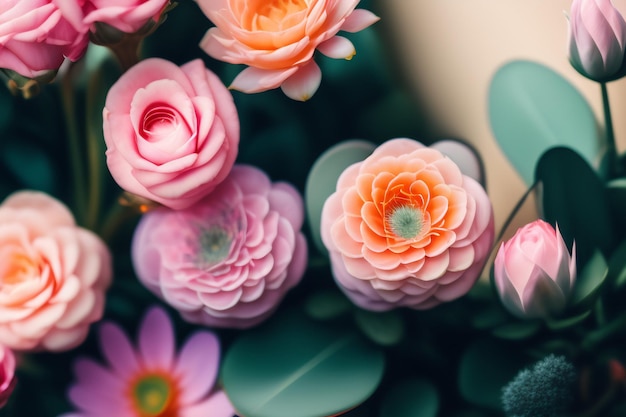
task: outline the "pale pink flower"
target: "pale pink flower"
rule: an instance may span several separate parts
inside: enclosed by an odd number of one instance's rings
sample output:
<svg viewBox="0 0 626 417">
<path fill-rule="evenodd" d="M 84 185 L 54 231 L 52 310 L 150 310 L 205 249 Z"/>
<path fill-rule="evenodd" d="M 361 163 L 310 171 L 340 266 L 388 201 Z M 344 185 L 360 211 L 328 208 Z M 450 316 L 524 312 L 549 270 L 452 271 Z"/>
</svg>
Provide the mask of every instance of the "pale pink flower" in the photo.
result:
<svg viewBox="0 0 626 417">
<path fill-rule="evenodd" d="M 368 158 L 347 168 L 338 179 L 336 191 L 325 202 L 322 213 L 321 228 L 322 239 L 330 254 L 333 274 L 341 289 L 358 305 L 367 309 L 380 311 L 403 306 L 419 309 L 430 308 L 442 302 L 453 300 L 467 293 L 479 276 L 494 238 L 493 212 L 487 195 L 479 183 L 462 173 L 456 164 L 440 152 L 409 139 L 395 139 L 383 143 Z"/>
<path fill-rule="evenodd" d="M 164 9 L 169 4 L 170 0 L 53 0 L 63 12 L 67 19 L 71 21 L 74 26 L 78 28 L 82 27 L 84 31 L 91 29 L 95 33 L 95 22 L 105 23 L 125 33 L 133 33 L 141 29 L 149 22 L 158 22 Z"/>
<path fill-rule="evenodd" d="M 201 60 L 194 60 L 180 67 L 164 59 L 152 58 L 140 62 L 125 73 L 109 90 L 103 114 L 107 161 L 110 172 L 117 183 L 125 190 L 175 209 L 181 209 L 192 205 L 214 189 L 228 174 L 237 156 L 239 140 L 239 120 L 232 96 L 216 75 L 207 69 Z"/>
<path fill-rule="evenodd" d="M 43 76 L 49 72 L 58 70 L 65 58 L 75 61 L 79 59 L 84 53 L 88 44 L 88 36 L 76 30 L 66 19 L 53 0 L 1 0 L 0 5 L 0 68 L 9 69 L 25 77 L 34 78 Z"/>
<path fill-rule="evenodd" d="M 248 93 L 253 93 L 281 87 L 285 94 L 293 99 L 304 101 L 311 97 L 320 85 L 321 71 L 313 59 L 316 50 L 331 58 L 351 59 L 355 54 L 355 48 L 347 38 L 337 35 L 338 31 L 357 32 L 376 22 L 379 18 L 367 10 L 355 8 L 360 0 L 305 0 L 271 1 L 219 0 L 196 0 L 203 12 L 217 26 L 208 30 L 200 45 L 213 58 L 234 64 L 244 64 L 248 66 L 233 81 L 231 88 Z"/>
<path fill-rule="evenodd" d="M 569 47 L 570 61 L 575 68 L 584 75 L 593 80 L 607 80 L 616 75 L 621 68 L 624 60 L 624 53 L 626 45 L 626 22 L 620 13 L 613 5 L 611 0 L 573 0 L 569 17 L 570 27 Z"/>
<path fill-rule="evenodd" d="M 64 417 L 171 417 L 234 417 L 234 408 L 223 391 L 216 388 L 220 357 L 219 341 L 213 332 L 199 331 L 190 336 L 180 350 L 176 351 L 176 341 L 173 326 L 167 314 L 161 308 L 152 308 L 147 312 L 140 325 L 136 348 L 120 327 L 112 323 L 104 323 L 100 326 L 99 337 L 100 347 L 107 365 L 85 358 L 77 359 L 74 368 L 76 381 L 68 391 L 69 399 L 79 411 L 64 414 Z"/>
<path fill-rule="evenodd" d="M 16 366 L 16 360 L 12 351 L 7 347 L 1 344 L 0 345 L 0 408 L 2 408 L 7 402 L 11 395 L 16 384 L 15 370 Z"/>
<path fill-rule="evenodd" d="M 565 308 L 568 297 L 574 287 L 576 272 L 575 245 L 571 256 L 559 231 L 543 220 L 537 220 L 520 228 L 510 240 L 502 243 L 494 263 L 494 275 L 496 287 L 504 306 L 512 313 L 521 318 L 531 318 L 546 317 L 559 313 Z"/>
<path fill-rule="evenodd" d="M 45 350 L 58 351 L 73 348 L 84 340 L 91 324 L 101 318 L 104 306 L 105 291 L 111 280 L 111 258 L 107 248 L 97 235 L 76 225 L 73 216 L 62 203 L 45 194 L 38 192 L 22 191 L 9 196 L 0 206 L 0 342 L 16 350 Z"/>
<path fill-rule="evenodd" d="M 303 221 L 303 199 L 293 187 L 285 183 L 272 183 L 263 172 L 253 167 L 236 165 L 227 179 L 210 194 L 192 207 L 178 211 L 158 209 L 144 215 L 136 229 L 132 245 L 133 264 L 140 280 L 152 291 L 178 310 L 186 320 L 211 326 L 244 328 L 255 325 L 266 319 L 277 307 L 287 291 L 299 282 L 304 272 L 307 259 L 306 240 L 300 231 Z"/>
</svg>

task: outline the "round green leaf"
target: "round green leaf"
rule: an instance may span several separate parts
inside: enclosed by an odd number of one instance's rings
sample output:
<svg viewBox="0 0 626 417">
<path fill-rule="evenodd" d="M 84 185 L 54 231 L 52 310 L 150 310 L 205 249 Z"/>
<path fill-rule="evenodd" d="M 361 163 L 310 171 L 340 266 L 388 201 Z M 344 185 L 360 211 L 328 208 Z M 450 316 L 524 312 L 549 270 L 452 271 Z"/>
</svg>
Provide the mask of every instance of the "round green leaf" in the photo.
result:
<svg viewBox="0 0 626 417">
<path fill-rule="evenodd" d="M 570 146 L 578 152 L 591 164 L 598 161 L 603 144 L 599 137 L 593 113 L 585 99 L 570 83 L 557 73 L 543 65 L 528 61 L 517 60 L 504 65 L 495 74 L 491 82 L 488 101 L 489 107 L 489 118 L 493 133 L 506 156 L 527 184 L 532 184 L 535 164 L 541 155 L 549 148 L 560 145 Z"/>
<path fill-rule="evenodd" d="M 384 396 L 382 402 L 380 417 L 436 417 L 439 406 L 439 396 L 435 387 L 428 380 L 416 378 L 399 383 L 393 386 Z"/>
<path fill-rule="evenodd" d="M 243 417 L 321 417 L 338 414 L 354 407 L 366 400 L 379 385 L 384 369 L 384 354 L 364 340 L 355 332 L 334 328 L 325 323 L 312 322 L 297 314 L 286 314 L 270 324 L 244 333 L 233 344 L 226 354 L 222 369 L 223 386 L 239 415 Z"/>
<path fill-rule="evenodd" d="M 584 159 L 574 150 L 562 146 L 548 150 L 540 159 L 536 168 L 536 180 L 542 185 L 538 188 L 541 190 L 538 200 L 542 210 L 544 219 L 554 225 L 558 224 L 560 232 L 571 249 L 574 239 L 576 243 L 577 263 L 578 267 L 584 266 L 598 248 L 605 254 L 610 253 L 613 246 L 613 227 L 610 210 L 604 185 L 598 176 Z"/>
<path fill-rule="evenodd" d="M 489 339 L 473 342 L 462 355 L 459 370 L 459 386 L 460 392 L 464 399 L 473 404 L 499 411 L 501 410 L 501 397 L 502 387 L 512 379 L 525 365 L 525 360 L 518 351 L 508 346 Z"/>
<path fill-rule="evenodd" d="M 349 166 L 366 158 L 374 151 L 375 145 L 369 142 L 361 140 L 350 140 L 338 144 L 325 151 L 316 161 L 313 165 L 310 171 L 306 182 L 305 191 L 305 200 L 309 224 L 313 241 L 317 247 L 322 253 L 326 253 L 326 249 L 322 242 L 320 229 L 322 208 L 327 198 L 335 192 L 337 181 L 342 172 Z"/>
<path fill-rule="evenodd" d="M 305 302 L 305 310 L 309 316 L 316 319 L 325 320 L 334 318 L 346 312 L 351 308 L 352 304 L 344 295 L 337 291 L 321 291 L 311 295 Z"/>
<path fill-rule="evenodd" d="M 612 282 L 615 287 L 623 287 L 626 283 L 626 239 L 617 247 L 611 255 L 608 265 L 609 270 L 607 279 Z"/>
<path fill-rule="evenodd" d="M 357 324 L 366 336 L 376 343 L 384 346 L 388 346 L 396 344 L 401 341 L 405 333 L 405 324 L 401 315 L 397 311 L 381 312 L 372 312 L 360 309 L 355 311 L 355 319 Z"/>
</svg>

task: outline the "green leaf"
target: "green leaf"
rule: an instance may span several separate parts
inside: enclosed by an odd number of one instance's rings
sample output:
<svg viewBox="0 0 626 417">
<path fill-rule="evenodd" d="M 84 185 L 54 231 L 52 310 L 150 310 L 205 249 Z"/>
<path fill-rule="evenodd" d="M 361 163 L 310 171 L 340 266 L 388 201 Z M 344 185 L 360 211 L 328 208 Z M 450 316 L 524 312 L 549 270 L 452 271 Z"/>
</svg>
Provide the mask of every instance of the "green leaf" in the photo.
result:
<svg viewBox="0 0 626 417">
<path fill-rule="evenodd" d="M 570 302 L 571 305 L 577 305 L 586 302 L 595 294 L 605 281 L 609 270 L 606 260 L 600 251 L 596 251 L 577 276 Z"/>
<path fill-rule="evenodd" d="M 532 184 L 535 163 L 547 149 L 560 145 L 570 146 L 578 152 L 590 163 L 597 162 L 602 146 L 592 110 L 581 94 L 567 81 L 557 73 L 545 66 L 534 62 L 518 60 L 506 64 L 497 70 L 491 82 L 488 100 L 489 110 L 489 118 L 493 133 L 506 156 L 528 185 Z"/>
<path fill-rule="evenodd" d="M 607 279 L 610 283 L 611 281 L 615 287 L 620 288 L 626 284 L 626 240 L 624 240 L 614 251 L 611 255 L 609 260 L 608 267 L 609 270 Z"/>
<path fill-rule="evenodd" d="M 405 324 L 403 319 L 399 312 L 395 311 L 381 312 L 372 312 L 360 309 L 355 311 L 355 319 L 358 326 L 366 336 L 376 343 L 385 346 L 395 345 L 403 339 L 405 332 Z"/>
<path fill-rule="evenodd" d="M 480 310 L 473 316 L 471 321 L 472 325 L 478 329 L 489 329 L 503 324 L 507 322 L 510 318 L 510 314 L 508 314 L 498 305 L 490 305 Z"/>
<path fill-rule="evenodd" d="M 308 297 L 305 303 L 305 310 L 309 316 L 316 319 L 325 320 L 331 319 L 337 317 L 346 312 L 349 311 L 352 306 L 351 302 L 342 294 L 338 291 L 327 290 L 317 292 Z"/>
<path fill-rule="evenodd" d="M 350 140 L 338 144 L 325 151 L 316 161 L 313 165 L 310 171 L 306 182 L 305 191 L 305 200 L 310 229 L 314 244 L 323 253 L 328 252 L 322 242 L 320 229 L 322 208 L 327 198 L 335 192 L 337 181 L 342 172 L 349 166 L 366 158 L 374 151 L 375 145 L 369 142 L 360 140 Z"/>
<path fill-rule="evenodd" d="M 502 387 L 512 379 L 526 363 L 526 359 L 521 354 L 519 350 L 513 349 L 509 346 L 489 339 L 484 339 L 472 343 L 462 355 L 459 370 L 459 390 L 464 399 L 470 403 L 495 410 L 501 411 L 501 397 Z"/>
<path fill-rule="evenodd" d="M 605 254 L 611 253 L 613 245 L 613 226 L 605 190 L 602 182 L 594 171 L 580 155 L 571 149 L 560 147 L 548 150 L 541 158 L 536 167 L 536 178 L 541 184 L 538 200 L 543 212 L 543 218 L 554 225 L 558 224 L 559 229 L 569 247 L 576 241 L 577 263 L 578 268 L 584 265 L 598 248 Z"/>
<path fill-rule="evenodd" d="M 243 417 L 323 417 L 347 411 L 366 400 L 379 385 L 384 371 L 384 354 L 364 340 L 355 332 L 308 320 L 297 314 L 286 314 L 266 325 L 243 333 L 232 345 L 225 356 L 222 368 L 223 386 L 239 415 Z"/>
<path fill-rule="evenodd" d="M 492 334 L 498 338 L 510 340 L 522 340 L 533 336 L 541 327 L 541 322 L 536 320 L 526 320 L 517 322 L 507 323 L 492 330 Z"/>
<path fill-rule="evenodd" d="M 410 380 L 400 382 L 391 387 L 384 396 L 382 402 L 380 417 L 436 417 L 439 406 L 439 396 L 435 387 L 428 380 L 415 378 Z"/>
<path fill-rule="evenodd" d="M 55 194 L 57 177 L 54 170 L 48 154 L 40 147 L 36 144 L 29 141 L 19 140 L 11 140 L 6 142 L 2 148 L 2 161 L 21 183 L 21 187 L 45 192 L 49 194 Z"/>
<path fill-rule="evenodd" d="M 557 331 L 572 327 L 580 323 L 586 319 L 591 315 L 592 309 L 571 317 L 555 319 L 553 318 L 546 319 L 546 323 L 549 329 Z"/>
</svg>

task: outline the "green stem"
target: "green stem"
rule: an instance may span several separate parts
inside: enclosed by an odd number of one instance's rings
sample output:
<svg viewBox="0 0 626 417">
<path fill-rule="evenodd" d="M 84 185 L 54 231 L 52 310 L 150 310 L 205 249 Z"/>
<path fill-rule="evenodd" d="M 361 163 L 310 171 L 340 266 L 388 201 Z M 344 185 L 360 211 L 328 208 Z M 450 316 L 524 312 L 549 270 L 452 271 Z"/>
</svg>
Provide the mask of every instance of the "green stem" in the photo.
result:
<svg viewBox="0 0 626 417">
<path fill-rule="evenodd" d="M 537 186 L 537 181 L 528 188 L 524 194 L 516 204 L 512 211 L 510 212 L 501 229 L 497 237 L 494 241 L 494 245 L 489 253 L 492 253 L 495 249 L 499 247 L 499 243 L 502 239 L 506 231 L 512 222 L 514 218 L 523 205 L 526 201 L 529 195 L 534 191 Z"/>
<path fill-rule="evenodd" d="M 99 234 L 105 242 L 110 243 L 115 236 L 119 229 L 124 223 L 140 213 L 135 208 L 120 203 L 120 201 L 115 201 L 105 217 L 99 232 Z"/>
<path fill-rule="evenodd" d="M 603 107 L 605 130 L 607 145 L 607 155 L 609 159 L 609 175 L 611 178 L 615 178 L 619 176 L 621 172 L 618 158 L 614 132 L 607 87 L 605 82 L 600 82 L 601 88 Z"/>
<path fill-rule="evenodd" d="M 86 184 L 85 180 L 86 176 L 83 164 L 82 147 L 79 137 L 79 130 L 76 119 L 73 83 L 73 71 L 75 67 L 71 67 L 67 74 L 62 78 L 61 85 L 61 90 L 62 102 L 68 138 L 69 151 L 72 175 L 74 197 L 75 217 L 79 225 L 84 225 L 86 208 Z"/>
<path fill-rule="evenodd" d="M 96 131 L 101 132 L 102 128 L 101 122 L 98 130 L 94 125 L 94 115 L 98 88 L 102 80 L 97 71 L 93 76 L 90 77 L 87 89 L 87 107 L 86 111 L 87 127 L 87 154 L 89 177 L 88 175 L 89 182 L 88 193 L 86 227 L 94 231 L 99 219 L 102 189 L 102 156 L 103 150 L 101 146 L 102 137 Z"/>
<path fill-rule="evenodd" d="M 588 333 L 586 337 L 582 341 L 581 345 L 583 349 L 589 351 L 612 337 L 617 333 L 624 331 L 626 328 L 626 312 L 612 321 L 592 332 Z"/>
</svg>

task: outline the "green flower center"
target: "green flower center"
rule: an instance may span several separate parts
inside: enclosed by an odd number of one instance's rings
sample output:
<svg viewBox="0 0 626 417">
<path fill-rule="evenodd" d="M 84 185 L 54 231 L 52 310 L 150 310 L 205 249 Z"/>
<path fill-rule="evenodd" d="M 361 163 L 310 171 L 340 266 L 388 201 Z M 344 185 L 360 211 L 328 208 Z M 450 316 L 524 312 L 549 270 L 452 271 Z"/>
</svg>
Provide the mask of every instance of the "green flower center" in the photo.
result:
<svg viewBox="0 0 626 417">
<path fill-rule="evenodd" d="M 400 206 L 392 211 L 388 219 L 388 223 L 393 233 L 399 237 L 406 239 L 412 239 L 418 236 L 422 229 L 423 225 L 423 217 L 421 212 L 416 208 L 409 206 Z"/>
<path fill-rule="evenodd" d="M 135 408 L 141 417 L 157 417 L 166 415 L 168 409 L 173 402 L 174 396 L 174 390 L 171 381 L 164 377 L 159 375 L 147 375 L 137 380 L 132 389 L 132 397 Z"/>
<path fill-rule="evenodd" d="M 200 235 L 201 261 L 209 265 L 214 265 L 224 260 L 228 255 L 230 251 L 232 240 L 230 233 L 217 225 L 212 225 L 210 228 L 203 230 Z"/>
</svg>

